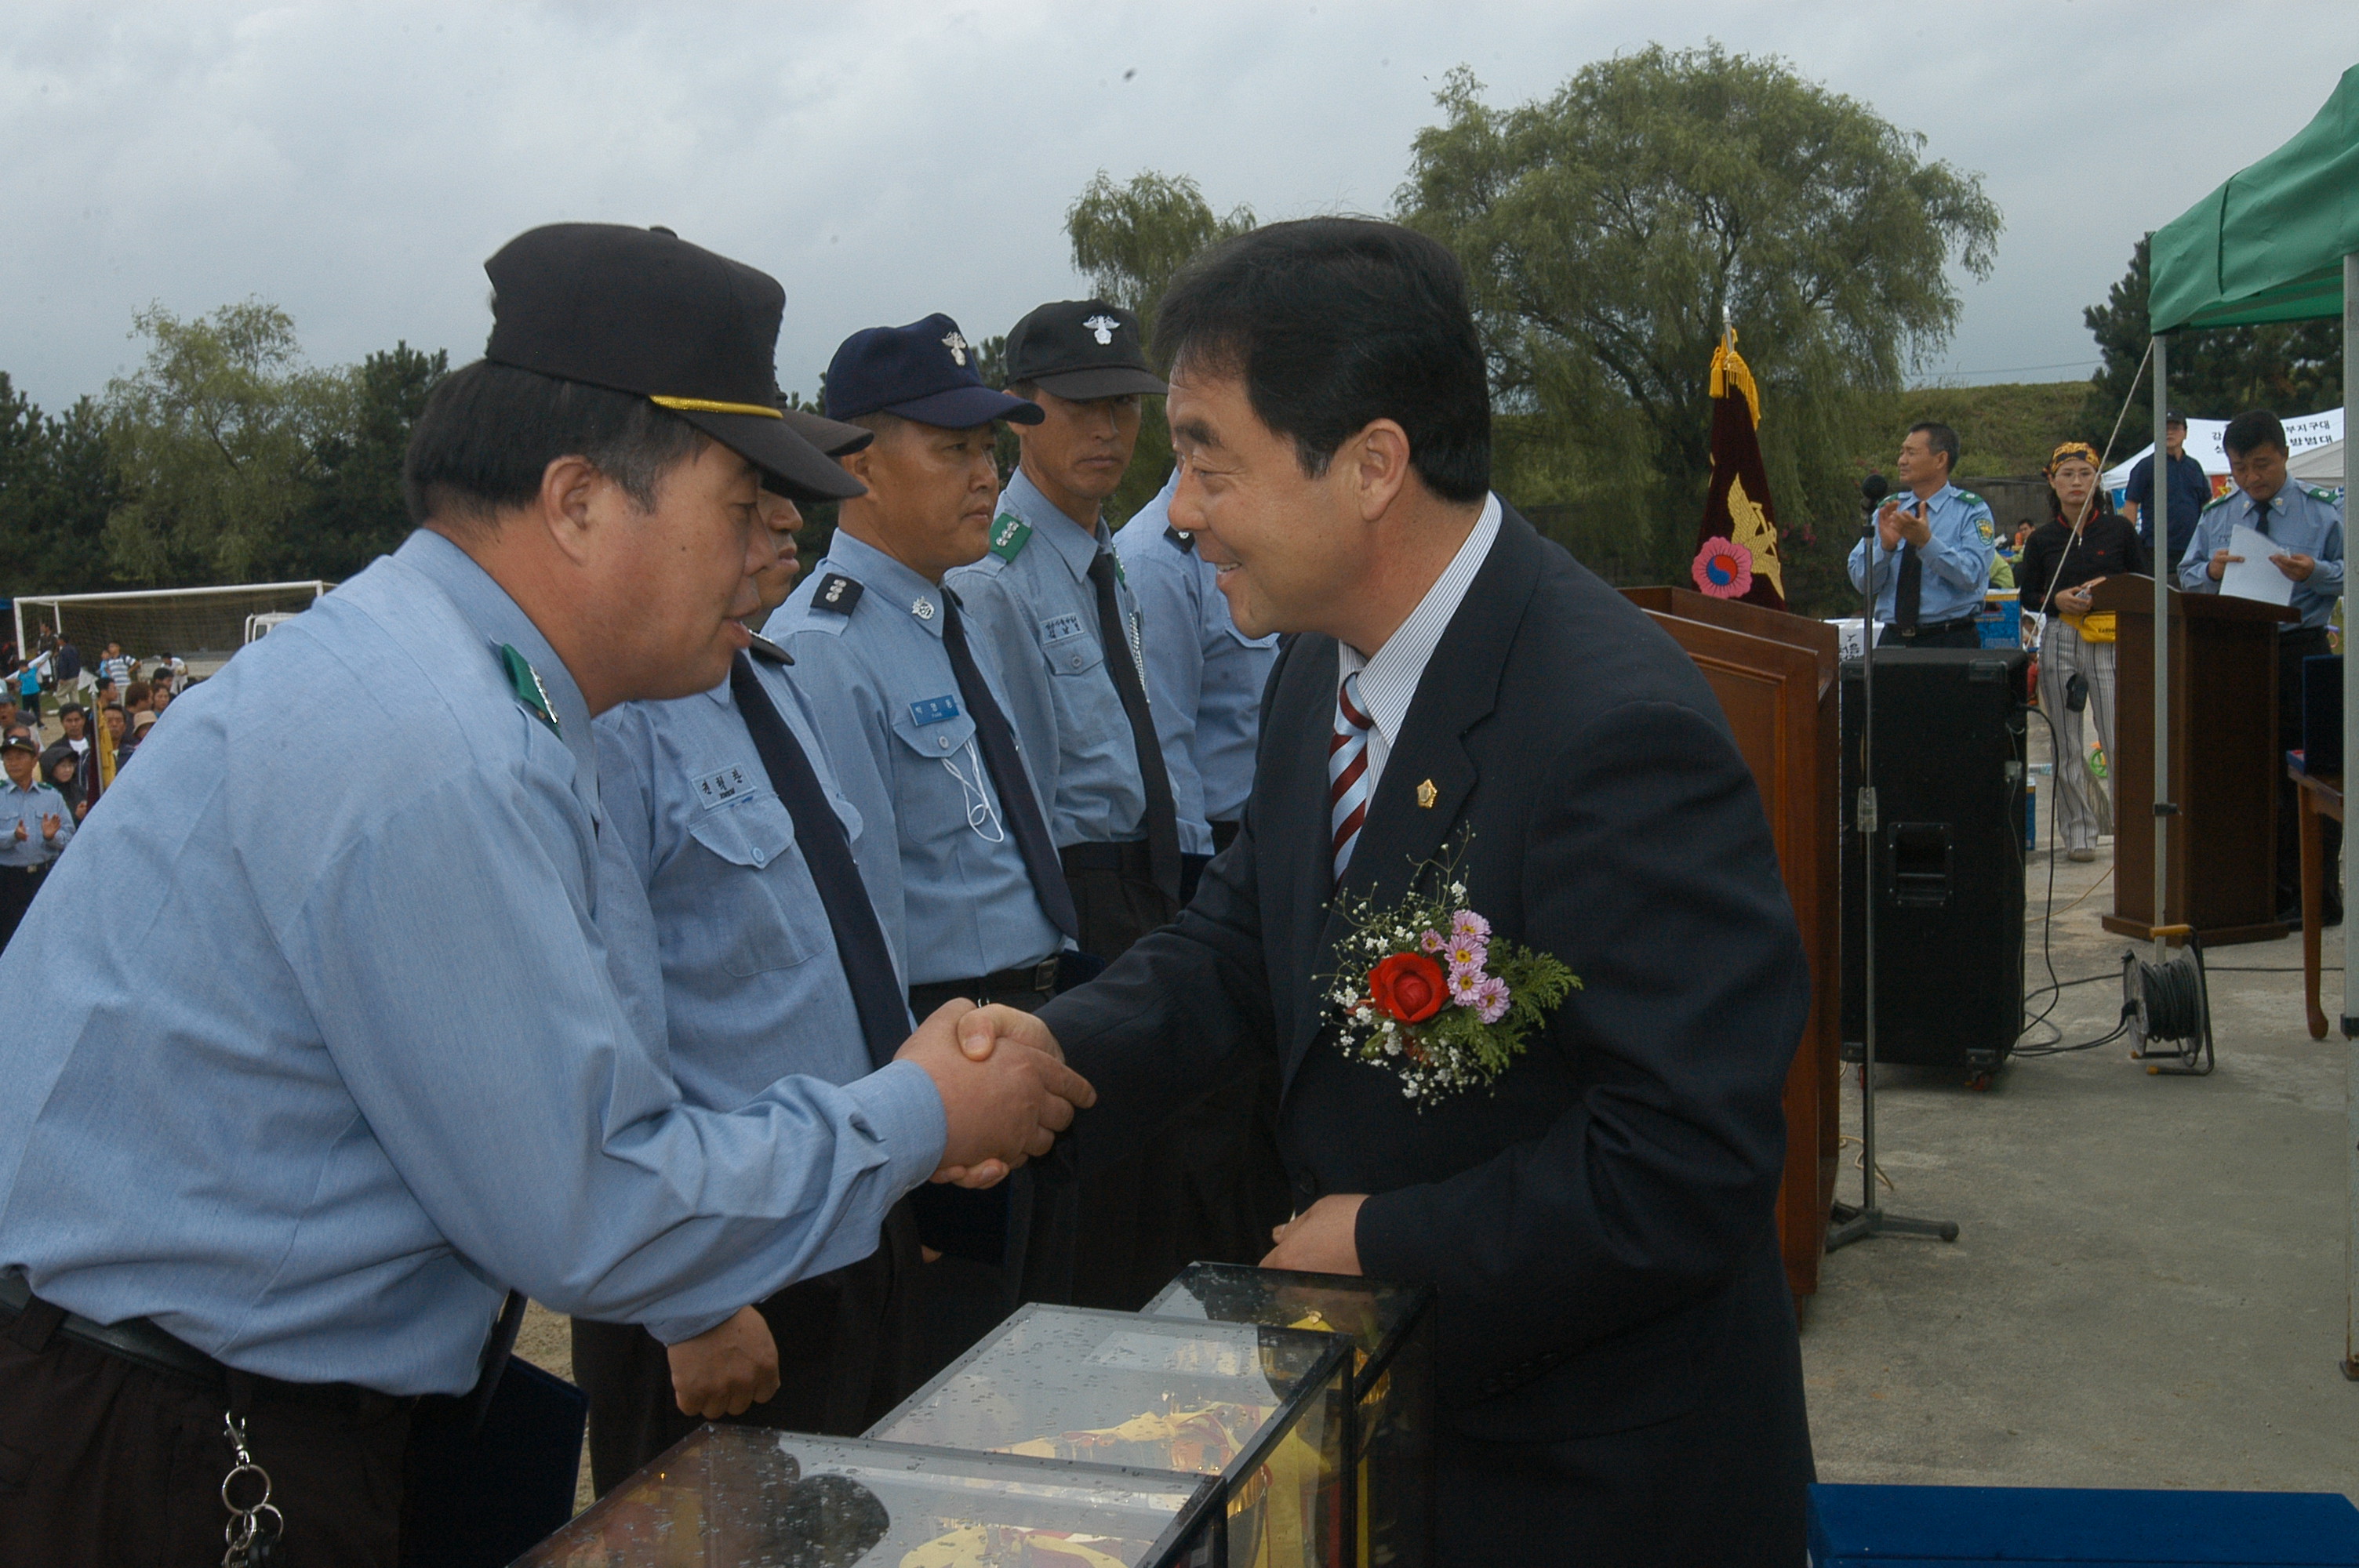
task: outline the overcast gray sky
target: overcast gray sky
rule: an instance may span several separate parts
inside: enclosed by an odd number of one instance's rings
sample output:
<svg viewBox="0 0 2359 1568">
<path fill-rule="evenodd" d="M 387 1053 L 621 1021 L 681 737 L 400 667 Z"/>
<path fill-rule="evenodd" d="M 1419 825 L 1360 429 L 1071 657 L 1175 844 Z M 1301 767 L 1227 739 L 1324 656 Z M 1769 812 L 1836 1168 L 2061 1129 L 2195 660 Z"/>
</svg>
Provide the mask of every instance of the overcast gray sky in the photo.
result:
<svg viewBox="0 0 2359 1568">
<path fill-rule="evenodd" d="M 189 315 L 253 294 L 288 308 L 314 362 L 342 362 L 399 341 L 474 358 L 489 326 L 482 259 L 520 229 L 559 219 L 654 222 L 777 274 L 789 300 L 777 358 L 783 384 L 810 391 L 835 344 L 853 329 L 948 310 L 973 338 L 1001 332 L 1031 304 L 1079 291 L 1060 222 L 1094 171 L 1190 173 L 1218 209 L 1246 201 L 1264 218 L 1387 210 L 1443 71 L 1465 61 L 1503 104 L 1547 94 L 1586 62 L 1655 42 L 1782 55 L 1799 70 L 1928 138 L 1927 154 L 1981 175 L 2007 222 L 1991 279 L 1966 287 L 1962 329 L 1927 373 L 1966 381 L 2069 379 L 2094 362 L 2080 312 L 2122 274 L 2134 241 L 2302 126 L 2359 54 L 2359 5 L 2113 3 L 1787 4 L 1195 0 L 1183 4 L 809 5 L 791 0 L 573 5 L 483 3 L 100 5 L 9 0 L 0 60 L 0 369 L 49 408 L 98 391 L 136 359 L 129 318 L 150 300 Z"/>
</svg>

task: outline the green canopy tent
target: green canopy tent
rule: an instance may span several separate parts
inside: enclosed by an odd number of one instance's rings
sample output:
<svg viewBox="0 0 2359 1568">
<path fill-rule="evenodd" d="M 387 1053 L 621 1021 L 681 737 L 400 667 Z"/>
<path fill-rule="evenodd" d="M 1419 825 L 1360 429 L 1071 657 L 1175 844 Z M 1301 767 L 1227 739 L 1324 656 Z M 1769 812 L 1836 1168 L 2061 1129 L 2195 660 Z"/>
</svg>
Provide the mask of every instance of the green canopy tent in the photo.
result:
<svg viewBox="0 0 2359 1568">
<path fill-rule="evenodd" d="M 2168 334 L 2180 330 L 2270 323 L 2342 316 L 2344 340 L 2343 406 L 2359 408 L 2359 358 L 2349 351 L 2359 331 L 2359 67 L 2353 67 L 2310 124 L 2278 149 L 2238 173 L 2154 235 L 2149 309 L 2153 343 L 2154 446 L 2164 450 Z M 2349 1225 L 2345 1376 L 2359 1380 L 2359 1018 L 2354 1015 L 2353 977 L 2359 976 L 2359 920 L 2346 919 L 2343 927 L 2345 989 L 2341 1026 L 2347 1042 Z M 2168 694 L 2166 568 L 2156 574 L 2156 799 L 2168 800 Z M 2359 757 L 2359 658 L 2344 662 L 2345 757 Z M 2167 888 L 2165 849 L 2169 818 L 2158 816 L 2155 834 L 2156 889 Z M 2168 538 L 2164 486 L 2156 486 L 2153 537 Z M 2344 624 L 2357 628 L 2346 579 Z"/>
</svg>

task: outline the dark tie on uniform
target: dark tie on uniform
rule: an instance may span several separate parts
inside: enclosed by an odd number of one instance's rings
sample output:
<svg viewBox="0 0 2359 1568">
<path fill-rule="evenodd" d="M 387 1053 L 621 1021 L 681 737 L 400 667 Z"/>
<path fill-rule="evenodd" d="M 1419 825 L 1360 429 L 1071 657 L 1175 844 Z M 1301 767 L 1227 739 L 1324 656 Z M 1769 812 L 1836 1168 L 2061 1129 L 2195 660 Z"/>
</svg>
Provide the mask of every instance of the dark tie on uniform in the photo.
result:
<svg viewBox="0 0 2359 1568">
<path fill-rule="evenodd" d="M 746 654 L 739 654 L 733 665 L 730 688 L 772 785 L 792 817 L 797 843 L 828 916 L 872 1063 L 880 1067 L 891 1061 L 908 1034 L 906 1002 L 894 971 L 888 947 L 849 848 L 840 819 L 829 804 L 805 752 L 764 689 Z"/>
<path fill-rule="evenodd" d="M 1044 913 L 1066 935 L 1079 940 L 1079 916 L 1017 748 L 1012 727 L 994 698 L 966 642 L 956 597 L 945 589 L 942 636 L 959 693 L 974 725 L 976 738 L 1005 818 L 1015 838 Z"/>
<path fill-rule="evenodd" d="M 1919 626 L 1921 593 L 1922 562 L 1913 543 L 1904 541 L 1899 549 L 1894 606 L 1894 625 L 1903 633 L 1914 632 Z"/>
<path fill-rule="evenodd" d="M 1145 818 L 1151 871 L 1157 887 L 1176 903 L 1181 882 L 1175 804 L 1167 770 L 1115 589 L 1114 560 L 1110 551 L 1099 550 L 1088 573 L 1094 586 L 1104 656 L 1131 729 L 1145 793 Z"/>
</svg>

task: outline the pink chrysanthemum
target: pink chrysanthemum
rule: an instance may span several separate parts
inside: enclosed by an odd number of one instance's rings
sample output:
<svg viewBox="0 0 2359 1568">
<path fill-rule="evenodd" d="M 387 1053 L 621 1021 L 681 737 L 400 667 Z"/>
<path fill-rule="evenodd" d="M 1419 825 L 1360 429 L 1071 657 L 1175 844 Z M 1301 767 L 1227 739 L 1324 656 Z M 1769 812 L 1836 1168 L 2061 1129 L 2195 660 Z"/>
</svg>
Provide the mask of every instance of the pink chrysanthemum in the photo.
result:
<svg viewBox="0 0 2359 1568">
<path fill-rule="evenodd" d="M 1452 936 L 1448 946 L 1445 961 L 1454 971 L 1462 968 L 1480 971 L 1487 960 L 1487 944 L 1479 937 L 1461 935 Z"/>
<path fill-rule="evenodd" d="M 1419 945 L 1424 953 L 1432 954 L 1440 952 L 1445 945 L 1445 938 L 1438 932 L 1429 929 L 1422 934 L 1419 939 Z"/>
<path fill-rule="evenodd" d="M 1496 1023 L 1510 1010 L 1511 993 L 1504 980 L 1493 977 L 1482 980 L 1477 989 L 1481 1022 L 1486 1024 Z"/>
<path fill-rule="evenodd" d="M 1460 1006 L 1473 1007 L 1480 1004 L 1485 978 L 1479 967 L 1452 967 L 1448 977 L 1448 986 L 1452 1000 Z"/>
<path fill-rule="evenodd" d="M 1451 923 L 1451 935 L 1455 936 L 1470 937 L 1479 941 L 1486 941 L 1491 933 L 1491 926 L 1487 920 L 1472 911 L 1461 909 L 1453 914 Z"/>
</svg>

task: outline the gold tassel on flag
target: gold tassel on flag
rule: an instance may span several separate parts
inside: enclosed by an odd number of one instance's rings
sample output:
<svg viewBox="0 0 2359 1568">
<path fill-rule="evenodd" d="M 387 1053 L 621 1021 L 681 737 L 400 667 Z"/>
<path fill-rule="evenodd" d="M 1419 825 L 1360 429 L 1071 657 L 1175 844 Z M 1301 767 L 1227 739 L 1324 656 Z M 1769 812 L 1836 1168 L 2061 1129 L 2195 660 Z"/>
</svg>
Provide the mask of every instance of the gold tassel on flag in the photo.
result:
<svg viewBox="0 0 2359 1568">
<path fill-rule="evenodd" d="M 1779 609 L 1786 608 L 1777 526 L 1756 433 L 1760 416 L 1760 393 L 1751 371 L 1735 349 L 1735 332 L 1730 328 L 1713 353 L 1709 385 L 1713 403 L 1712 456 L 1713 471 L 1691 574 L 1699 590 L 1713 597 L 1743 600 Z"/>
</svg>

